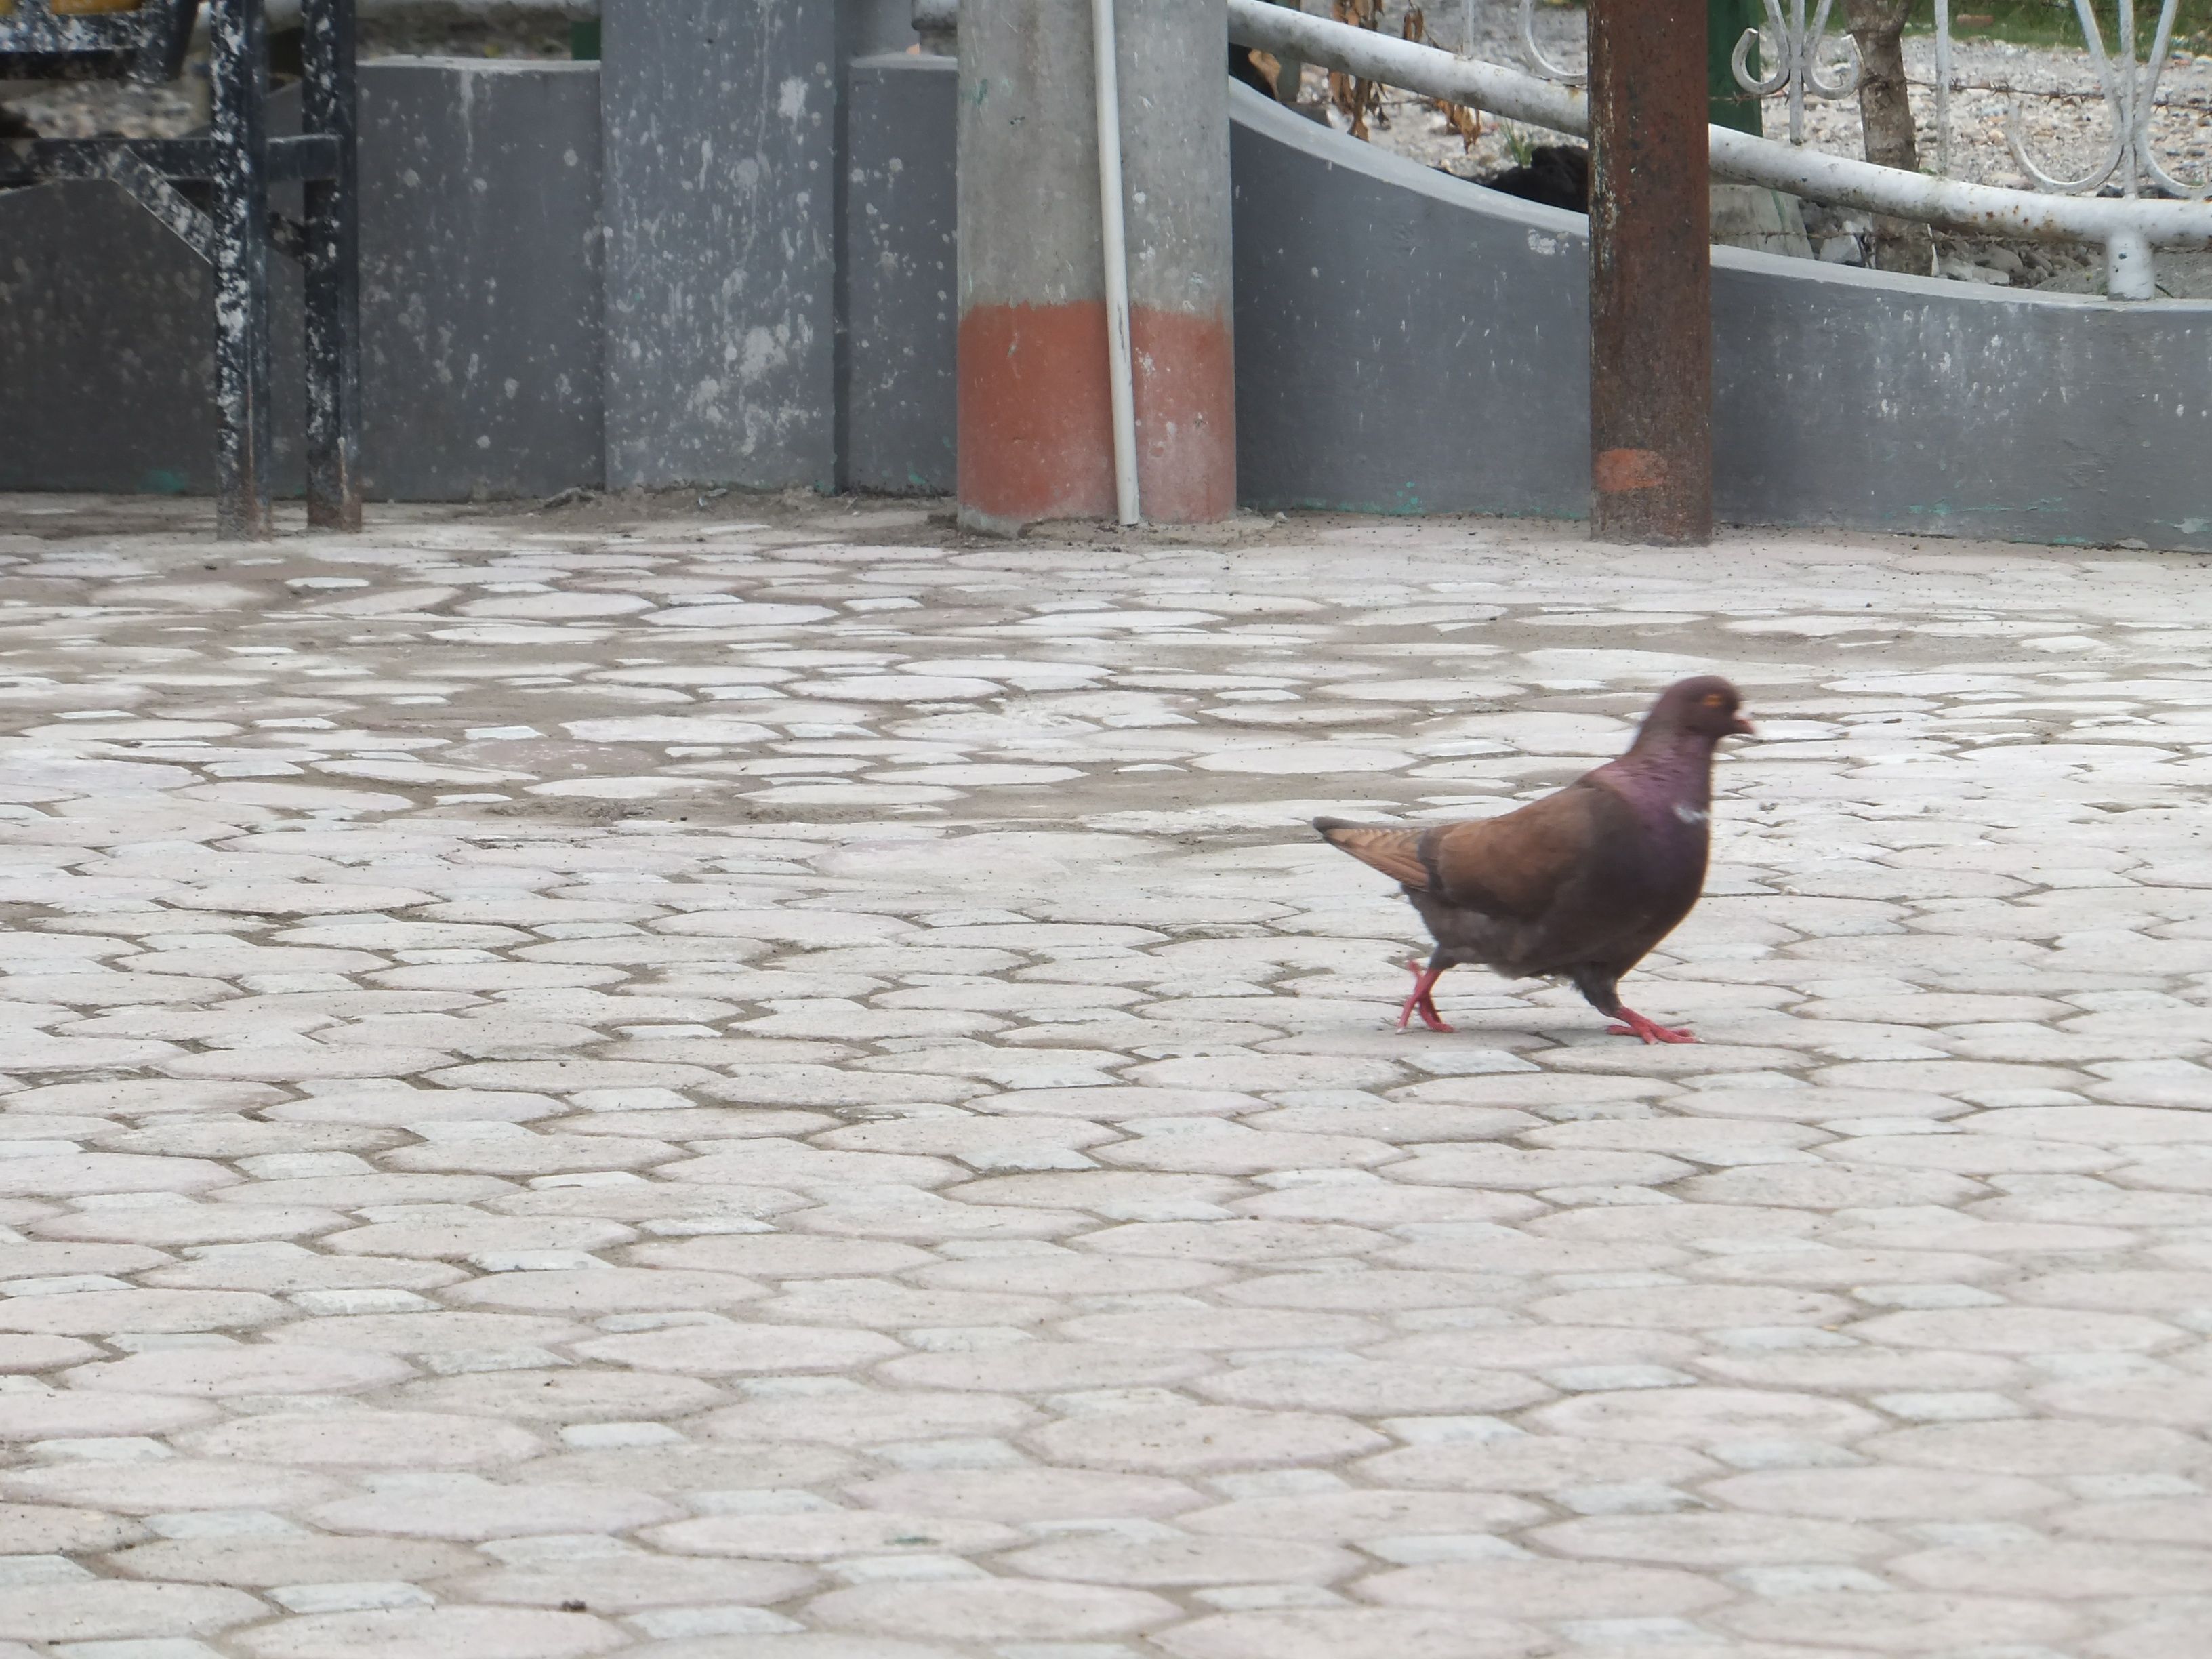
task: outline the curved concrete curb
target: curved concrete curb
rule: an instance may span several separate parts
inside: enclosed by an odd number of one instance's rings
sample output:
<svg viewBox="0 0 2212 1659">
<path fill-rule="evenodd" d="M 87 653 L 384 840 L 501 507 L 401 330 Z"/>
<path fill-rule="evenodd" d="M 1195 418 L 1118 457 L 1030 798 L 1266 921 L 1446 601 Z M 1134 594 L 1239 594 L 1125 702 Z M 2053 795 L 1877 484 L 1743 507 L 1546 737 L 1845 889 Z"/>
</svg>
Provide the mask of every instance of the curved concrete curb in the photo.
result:
<svg viewBox="0 0 2212 1659">
<path fill-rule="evenodd" d="M 2197 459 L 2212 453 L 2212 303 L 2112 301 L 1899 276 L 1718 247 L 1714 251 L 1716 506 L 1724 521 L 2212 550 L 2212 488 Z M 1232 88 L 1240 491 L 1255 507 L 1588 515 L 1587 227 L 1583 217 L 1498 196 L 1323 128 L 1240 87 Z"/>
</svg>

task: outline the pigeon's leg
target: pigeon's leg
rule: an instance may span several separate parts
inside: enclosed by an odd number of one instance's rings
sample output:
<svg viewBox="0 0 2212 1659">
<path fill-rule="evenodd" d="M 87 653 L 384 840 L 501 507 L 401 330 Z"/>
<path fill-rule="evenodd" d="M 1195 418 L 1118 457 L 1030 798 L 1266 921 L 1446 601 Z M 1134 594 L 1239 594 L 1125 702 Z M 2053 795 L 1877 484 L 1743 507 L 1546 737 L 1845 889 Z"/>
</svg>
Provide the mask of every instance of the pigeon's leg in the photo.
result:
<svg viewBox="0 0 2212 1659">
<path fill-rule="evenodd" d="M 1441 1018 L 1432 1000 L 1432 987 L 1450 964 L 1432 960 L 1426 969 L 1415 958 L 1405 965 L 1416 976 L 1413 988 L 1402 1005 L 1397 1028 L 1402 1033 L 1413 1014 L 1418 1012 L 1429 1030 L 1449 1034 L 1454 1029 Z"/>
<path fill-rule="evenodd" d="M 1569 975 L 1577 988 L 1597 1012 L 1624 1023 L 1608 1027 L 1608 1034 L 1637 1036 L 1645 1044 L 1692 1042 L 1698 1040 L 1690 1030 L 1665 1028 L 1626 1007 L 1620 1000 L 1616 988 L 1620 969 L 1591 965 L 1573 969 Z"/>
<path fill-rule="evenodd" d="M 1689 1029 L 1672 1029 L 1662 1026 L 1621 1006 L 1615 1011 L 1618 1017 L 1626 1023 L 1608 1027 L 1608 1034 L 1636 1036 L 1647 1045 L 1656 1042 L 1670 1043 L 1696 1042 L 1698 1039 Z"/>
</svg>

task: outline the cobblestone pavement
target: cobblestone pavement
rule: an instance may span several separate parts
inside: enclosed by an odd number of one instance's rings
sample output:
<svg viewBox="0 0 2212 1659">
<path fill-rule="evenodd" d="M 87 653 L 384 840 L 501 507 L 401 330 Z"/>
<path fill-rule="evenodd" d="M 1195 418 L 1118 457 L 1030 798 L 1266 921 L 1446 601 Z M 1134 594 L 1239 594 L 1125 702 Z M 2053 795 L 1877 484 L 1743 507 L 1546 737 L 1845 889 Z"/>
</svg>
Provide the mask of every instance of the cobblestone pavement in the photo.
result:
<svg viewBox="0 0 2212 1659">
<path fill-rule="evenodd" d="M 959 549 L 920 511 L 714 502 L 714 519 L 381 512 L 371 534 L 216 552 L 176 505 L 0 501 L 0 1658 L 940 1659 L 2203 1659 L 2212 1620 L 2212 710 L 2203 566 L 2187 558 L 1836 537 L 1735 535 L 1710 556 L 1596 550 L 1555 527 L 1321 520 L 1244 529 L 1212 549 L 1097 539 Z M 1305 817 L 1492 811 L 1613 753 L 1656 686 L 1713 667 L 1740 681 L 1763 737 L 1723 759 L 1712 896 L 1630 983 L 1634 1006 L 1705 1038 L 1676 1049 L 1620 1041 L 1572 994 L 1455 973 L 1441 988 L 1456 1036 L 1389 1031 L 1417 927 L 1385 883 L 1312 838 Z"/>
</svg>

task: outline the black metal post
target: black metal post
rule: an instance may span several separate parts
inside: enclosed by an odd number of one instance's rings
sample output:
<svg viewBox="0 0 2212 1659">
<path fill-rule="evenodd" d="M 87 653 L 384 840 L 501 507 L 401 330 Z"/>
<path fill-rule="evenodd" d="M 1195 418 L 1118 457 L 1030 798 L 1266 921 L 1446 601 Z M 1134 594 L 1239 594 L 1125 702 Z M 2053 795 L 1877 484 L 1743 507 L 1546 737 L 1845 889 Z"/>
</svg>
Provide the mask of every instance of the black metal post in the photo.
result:
<svg viewBox="0 0 2212 1659">
<path fill-rule="evenodd" d="M 1705 544 L 1711 540 L 1711 344 L 1706 0 L 1591 0 L 1589 10 L 1590 128 L 1593 170 L 1590 206 L 1592 535 L 1605 542 Z"/>
<path fill-rule="evenodd" d="M 327 135 L 337 143 L 337 175 L 304 186 L 307 247 L 305 277 L 307 400 L 307 514 L 311 526 L 357 532 L 362 526 L 358 453 L 361 410 L 358 272 L 357 115 L 356 85 L 355 0 L 307 0 L 303 10 L 302 127 L 305 133 Z"/>
<path fill-rule="evenodd" d="M 218 425 L 217 538 L 261 539 L 274 534 L 271 506 L 271 359 L 265 108 L 267 70 L 263 0 L 209 0 L 214 137 L 226 160 L 213 183 L 215 232 L 215 378 Z"/>
</svg>

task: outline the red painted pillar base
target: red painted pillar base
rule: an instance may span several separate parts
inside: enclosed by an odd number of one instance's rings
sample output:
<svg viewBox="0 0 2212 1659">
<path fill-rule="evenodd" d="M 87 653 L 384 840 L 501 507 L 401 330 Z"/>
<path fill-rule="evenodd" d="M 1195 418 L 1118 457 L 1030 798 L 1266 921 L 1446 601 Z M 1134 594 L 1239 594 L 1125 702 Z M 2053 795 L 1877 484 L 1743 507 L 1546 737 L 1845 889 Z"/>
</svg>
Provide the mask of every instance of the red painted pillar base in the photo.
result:
<svg viewBox="0 0 2212 1659">
<path fill-rule="evenodd" d="M 960 319 L 957 347 L 957 489 L 962 520 L 971 526 L 1009 534 L 1041 520 L 1111 517 L 1116 511 L 1104 301 L 1095 299 L 1048 305 L 980 305 Z"/>
<path fill-rule="evenodd" d="M 1176 524 L 1217 523 L 1233 515 L 1237 507 L 1234 364 L 1231 331 L 1226 315 L 1196 315 L 1140 305 L 1133 307 L 1132 321 L 1140 492 L 1144 517 L 1150 522 Z"/>
</svg>

